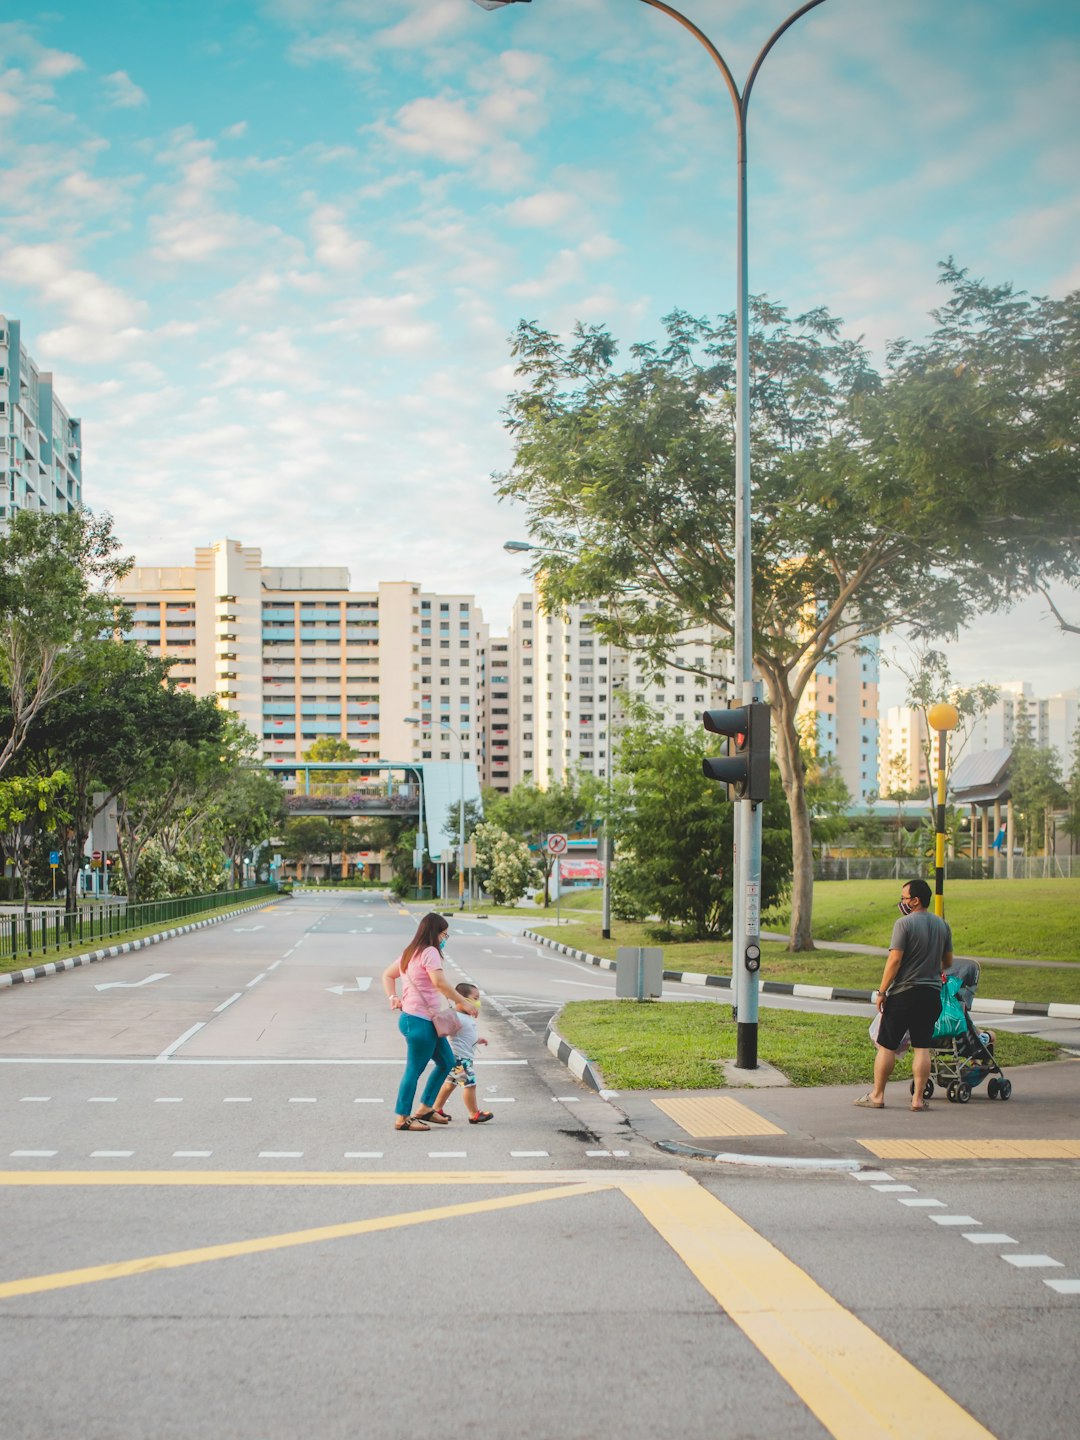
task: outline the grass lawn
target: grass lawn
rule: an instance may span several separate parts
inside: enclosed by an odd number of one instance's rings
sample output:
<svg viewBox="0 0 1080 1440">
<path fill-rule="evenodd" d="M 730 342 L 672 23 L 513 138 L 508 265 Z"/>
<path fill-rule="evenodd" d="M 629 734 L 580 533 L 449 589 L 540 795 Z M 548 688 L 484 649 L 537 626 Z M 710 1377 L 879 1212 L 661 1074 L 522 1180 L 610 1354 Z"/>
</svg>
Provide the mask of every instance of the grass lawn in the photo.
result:
<svg viewBox="0 0 1080 1440">
<path fill-rule="evenodd" d="M 606 1085 L 617 1090 L 718 1088 L 725 1083 L 717 1059 L 735 1060 L 738 1041 L 730 1007 L 721 1004 L 683 1003 L 641 1003 L 631 1000 L 569 1002 L 556 1021 L 559 1033 L 600 1067 Z M 759 1016 L 759 1058 L 777 1067 L 796 1085 L 805 1087 L 870 1082 L 874 1052 L 865 1019 L 762 1009 Z M 1058 1058 L 1061 1050 L 1050 1042 L 998 1032 L 998 1059 L 1004 1069 Z M 897 1062 L 896 1078 L 910 1077 L 910 1054 Z"/>
<path fill-rule="evenodd" d="M 615 958 L 618 947 L 661 944 L 664 951 L 664 965 L 667 970 L 727 975 L 731 972 L 730 942 L 657 942 L 648 926 L 612 922 L 612 940 L 603 940 L 599 922 L 576 917 L 573 923 L 545 932 L 540 919 L 532 927 L 572 947 L 597 955 Z M 854 955 L 820 948 L 812 952 L 789 953 L 782 942 L 763 942 L 760 980 L 842 987 L 870 991 L 879 983 L 885 957 Z M 984 964 L 978 992 L 981 997 L 1046 1003 L 1053 1002 L 1080 1004 L 1080 967 L 1061 969 L 997 966 Z"/>
<path fill-rule="evenodd" d="M 945 913 L 952 929 L 957 951 L 968 955 L 1080 962 L 1080 879 L 1018 880 L 947 880 L 945 884 Z M 815 940 L 887 945 L 901 887 L 899 880 L 816 882 L 814 889 L 813 924 Z M 768 917 L 766 928 L 786 931 L 790 912 L 778 912 Z"/>
<path fill-rule="evenodd" d="M 0 973 L 29 969 L 48 963 L 53 963 L 82 954 L 115 947 L 205 919 L 216 918 L 243 910 L 252 902 L 241 902 L 202 912 L 183 918 L 174 926 L 161 923 L 127 931 L 111 937 L 96 938 L 92 941 L 87 938 L 71 945 L 62 945 L 58 950 L 50 948 L 47 953 L 36 952 L 29 957 L 22 953 L 18 958 L 0 957 Z"/>
</svg>

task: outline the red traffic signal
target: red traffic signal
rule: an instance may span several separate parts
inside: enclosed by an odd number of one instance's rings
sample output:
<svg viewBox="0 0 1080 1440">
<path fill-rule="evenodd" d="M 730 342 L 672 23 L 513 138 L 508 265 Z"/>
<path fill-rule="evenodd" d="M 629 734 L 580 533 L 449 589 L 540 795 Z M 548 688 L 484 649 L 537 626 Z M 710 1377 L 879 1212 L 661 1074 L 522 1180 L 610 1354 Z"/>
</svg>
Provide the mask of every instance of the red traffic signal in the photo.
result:
<svg viewBox="0 0 1080 1440">
<path fill-rule="evenodd" d="M 730 710 L 715 710 L 702 712 L 702 724 L 706 731 L 729 738 L 729 754 L 723 757 L 704 757 L 703 772 L 706 777 L 733 787 L 737 798 L 749 798 L 754 804 L 768 800 L 769 783 L 771 714 L 769 706 L 759 701 Z"/>
</svg>

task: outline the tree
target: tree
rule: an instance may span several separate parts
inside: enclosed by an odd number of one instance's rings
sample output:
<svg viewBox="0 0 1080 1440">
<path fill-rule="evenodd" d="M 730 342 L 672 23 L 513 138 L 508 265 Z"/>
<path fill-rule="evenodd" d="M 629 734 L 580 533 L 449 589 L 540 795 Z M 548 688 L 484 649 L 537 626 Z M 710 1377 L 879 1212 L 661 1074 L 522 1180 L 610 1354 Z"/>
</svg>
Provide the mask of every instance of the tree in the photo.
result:
<svg viewBox="0 0 1080 1440">
<path fill-rule="evenodd" d="M 333 871 L 335 856 L 340 854 L 342 837 L 340 826 L 334 819 L 324 816 L 301 816 L 288 819 L 285 827 L 282 850 L 286 859 L 305 866 L 315 857 L 326 858 L 329 872 Z"/>
<path fill-rule="evenodd" d="M 67 687 L 48 701 L 29 728 L 25 746 L 42 768 L 62 768 L 70 778 L 70 818 L 64 830 L 62 847 L 68 909 L 75 908 L 77 876 L 96 814 L 143 775 L 154 775 L 159 757 L 158 742 L 163 734 L 159 716 L 171 705 L 167 695 L 169 662 L 150 655 L 142 646 L 119 644 L 109 636 L 87 646 L 70 674 Z"/>
<path fill-rule="evenodd" d="M 620 860 L 618 870 L 621 914 L 628 914 L 627 895 L 633 895 L 637 914 L 656 914 L 666 924 L 677 924 L 685 938 L 705 939 L 731 934 L 733 894 L 732 847 L 734 806 L 727 801 L 724 788 L 702 774 L 703 736 L 679 727 L 661 728 L 653 721 L 638 721 L 623 732 L 614 787 Z M 783 897 L 791 871 L 790 830 L 785 802 L 772 800 L 764 808 L 761 909 L 766 910 Z M 705 748 L 718 752 L 718 742 L 710 737 Z"/>
<path fill-rule="evenodd" d="M 313 763 L 317 762 L 321 763 L 339 761 L 354 763 L 359 757 L 346 741 L 334 736 L 321 736 L 305 752 L 305 760 Z M 356 782 L 356 773 L 348 771 L 319 771 L 320 779 L 312 784 L 312 794 L 329 793 L 323 787 L 352 784 Z"/>
<path fill-rule="evenodd" d="M 501 905 L 512 905 L 526 893 L 534 877 L 537 862 L 530 852 L 528 845 L 499 828 L 494 822 L 484 821 L 474 832 L 477 856 L 477 867 L 482 885 L 495 903 Z"/>
<path fill-rule="evenodd" d="M 241 877 L 244 853 L 268 842 L 283 829 L 287 816 L 284 793 L 279 782 L 260 767 L 253 765 L 240 765 L 228 774 L 221 792 L 214 798 L 213 811 L 233 877 Z"/>
<path fill-rule="evenodd" d="M 119 545 L 112 533 L 110 516 L 95 518 L 84 508 L 63 515 L 23 510 L 10 517 L 0 540 L 0 682 L 3 720 L 0 732 L 0 774 L 24 745 L 29 729 L 45 705 L 68 690 L 77 680 L 86 651 L 99 643 L 100 634 L 116 625 L 116 603 L 104 590 L 129 570 L 132 561 L 117 556 Z"/>
<path fill-rule="evenodd" d="M 1067 781 L 1067 795 L 1066 800 L 1068 811 L 1064 828 L 1070 839 L 1070 852 L 1075 854 L 1075 842 L 1080 836 L 1080 724 L 1074 734 L 1070 769 Z"/>
<path fill-rule="evenodd" d="M 544 842 L 548 834 L 569 832 L 590 833 L 596 830 L 602 790 L 601 782 L 591 775 L 583 775 L 575 779 L 554 782 L 545 789 L 531 783 L 518 783 L 507 795 L 489 791 L 485 798 L 485 816 L 494 826 L 525 841 L 535 853 L 535 861 L 542 874 L 545 908 L 549 902 L 549 881 L 555 858 L 547 850 Z"/>
<path fill-rule="evenodd" d="M 993 415 L 961 413 L 951 392 L 979 401 L 974 375 L 965 382 L 945 362 L 963 332 L 955 316 L 974 300 L 964 272 L 945 268 L 951 301 L 936 317 L 942 337 L 924 347 L 893 346 L 887 376 L 876 375 L 861 344 L 839 338 L 839 323 L 822 308 L 794 318 L 761 298 L 752 302 L 751 392 L 754 501 L 754 657 L 772 704 L 777 758 L 790 812 L 794 864 L 790 947 L 812 948 L 812 839 L 797 721 L 798 706 L 813 673 L 836 649 L 905 625 L 917 638 L 952 633 L 974 612 L 1006 601 L 1034 583 L 1028 563 L 1045 552 L 1040 572 L 1075 573 L 1076 564 L 1051 542 L 1067 508 L 1066 467 L 1052 452 L 1057 441 L 1028 427 L 1025 436 L 1056 481 L 1052 497 L 1033 492 L 1028 472 L 994 454 L 993 484 L 987 488 L 987 452 L 1005 421 L 1022 430 L 1020 412 L 1032 389 L 1009 411 L 1006 384 L 995 388 Z M 688 624 L 706 624 L 732 646 L 734 597 L 734 319 L 712 324 L 678 311 L 666 318 L 666 344 L 632 346 L 630 369 L 615 371 L 616 344 L 603 329 L 578 324 L 569 346 L 529 321 L 520 323 L 512 345 L 521 386 L 509 399 L 507 421 L 516 448 L 512 468 L 498 481 L 498 493 L 525 505 L 546 608 L 582 600 L 607 600 L 596 627 L 614 644 L 644 652 L 657 667 L 679 663 L 676 640 Z M 935 429 L 919 419 L 935 402 L 970 439 L 939 457 L 934 450 Z M 1023 367 L 1014 346 L 1002 364 Z M 1073 322 L 1080 306 L 1072 296 L 1065 305 Z"/>
<path fill-rule="evenodd" d="M 0 780 L 0 838 L 5 854 L 13 858 L 21 880 L 23 891 L 24 913 L 29 912 L 31 875 L 29 862 L 35 844 L 43 833 L 52 834 L 69 820 L 68 797 L 69 777 L 60 769 L 48 775 L 33 773 L 13 776 L 9 774 Z"/>
</svg>

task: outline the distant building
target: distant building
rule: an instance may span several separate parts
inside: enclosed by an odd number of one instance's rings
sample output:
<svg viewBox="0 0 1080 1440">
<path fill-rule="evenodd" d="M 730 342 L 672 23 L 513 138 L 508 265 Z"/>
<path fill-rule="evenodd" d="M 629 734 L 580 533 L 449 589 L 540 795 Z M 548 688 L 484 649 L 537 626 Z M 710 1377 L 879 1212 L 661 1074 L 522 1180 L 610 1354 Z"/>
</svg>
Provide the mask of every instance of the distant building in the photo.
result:
<svg viewBox="0 0 1080 1440">
<path fill-rule="evenodd" d="M 670 668 L 655 677 L 641 658 L 609 644 L 597 632 L 596 621 L 603 612 L 603 602 L 577 603 L 556 614 L 543 613 L 540 591 L 520 595 L 514 605 L 510 627 L 511 721 L 510 784 L 528 780 L 543 785 L 585 772 L 602 779 L 611 773 L 613 747 L 617 750 L 618 732 L 627 715 L 626 699 L 631 696 L 645 702 L 669 724 L 700 727 L 700 711 L 729 704 L 729 686 L 715 675 L 721 664 L 731 664 L 718 649 L 719 635 L 702 626 L 687 628 L 677 645 L 684 668 Z"/>
<path fill-rule="evenodd" d="M 82 504 L 81 421 L 70 416 L 55 392 L 52 372 L 40 371 L 22 342 L 20 321 L 0 315 L 0 529 L 17 511 L 67 513 L 76 509 Z"/>
<path fill-rule="evenodd" d="M 487 709 L 495 702 L 484 681 L 490 661 L 487 628 L 472 596 L 431 592 L 410 581 L 383 582 L 368 590 L 353 590 L 345 567 L 265 566 L 259 549 L 226 539 L 196 551 L 192 566 L 134 568 L 116 587 L 133 623 L 128 638 L 174 660 L 173 673 L 179 684 L 202 696 L 212 695 L 260 738 L 265 762 L 284 767 L 303 758 L 313 742 L 327 736 L 347 741 L 362 759 L 469 761 L 485 776 L 491 769 L 486 750 Z"/>
<path fill-rule="evenodd" d="M 838 649 L 818 666 L 805 691 L 799 709 L 800 718 L 812 717 L 815 728 L 818 751 L 822 758 L 830 760 L 840 772 L 854 801 L 863 802 L 879 791 L 879 650 L 876 638 L 865 638 L 856 645 L 844 645 L 841 633 L 837 638 Z"/>
<path fill-rule="evenodd" d="M 878 789 L 883 798 L 901 792 L 918 792 L 921 788 L 930 786 L 931 778 L 927 762 L 927 741 L 928 731 L 924 712 L 920 709 L 903 706 L 889 708 L 886 713 L 880 749 Z"/>
</svg>

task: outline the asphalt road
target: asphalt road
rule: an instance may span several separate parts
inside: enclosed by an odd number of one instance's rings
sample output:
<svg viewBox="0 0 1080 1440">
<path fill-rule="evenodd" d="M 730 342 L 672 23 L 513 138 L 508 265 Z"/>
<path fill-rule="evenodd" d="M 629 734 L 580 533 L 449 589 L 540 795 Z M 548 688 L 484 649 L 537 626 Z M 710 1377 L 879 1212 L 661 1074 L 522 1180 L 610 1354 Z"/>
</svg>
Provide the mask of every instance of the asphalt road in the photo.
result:
<svg viewBox="0 0 1080 1440">
<path fill-rule="evenodd" d="M 1039 1440 L 1074 1436 L 1080 1294 L 1075 1162 L 906 1164 L 844 1173 L 722 1168 L 672 1161 L 631 1132 L 616 1109 L 579 1086 L 533 1036 L 565 999 L 613 993 L 613 978 L 476 920 L 453 921 L 447 964 L 485 990 L 478 1085 L 495 1122 L 398 1135 L 391 1121 L 404 1049 L 377 977 L 411 932 L 416 918 L 381 896 L 302 896 L 151 949 L 0 993 L 0 1161 L 6 1210 L 0 1261 L 3 1440 L 343 1437 L 643 1437 L 979 1436 Z"/>
</svg>

